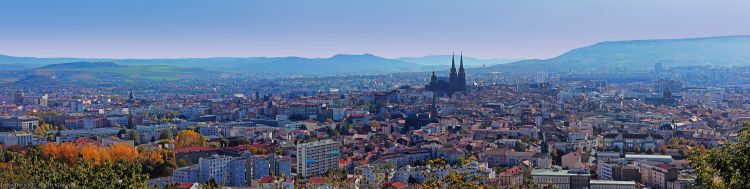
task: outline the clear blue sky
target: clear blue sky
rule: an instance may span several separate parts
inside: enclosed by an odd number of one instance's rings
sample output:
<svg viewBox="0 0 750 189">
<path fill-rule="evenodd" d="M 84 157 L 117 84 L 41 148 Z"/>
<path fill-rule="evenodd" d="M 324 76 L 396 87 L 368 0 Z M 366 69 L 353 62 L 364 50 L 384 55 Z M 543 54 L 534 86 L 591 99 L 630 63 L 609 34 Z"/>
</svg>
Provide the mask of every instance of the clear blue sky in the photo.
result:
<svg viewBox="0 0 750 189">
<path fill-rule="evenodd" d="M 572 49 L 602 41 L 638 39 L 674 38 L 750 34 L 750 0 L 552 0 L 545 1 L 525 0 L 380 0 L 376 1 L 328 0 L 291 1 L 281 0 L 256 1 L 250 0 L 176 0 L 170 1 L 148 0 L 0 0 L 0 54 L 23 56 L 56 57 L 100 57 L 121 58 L 258 56 L 283 56 L 326 57 L 341 53 L 355 54 L 370 53 L 387 57 L 416 56 L 452 53 L 453 49 L 474 57 L 548 58 Z"/>
</svg>

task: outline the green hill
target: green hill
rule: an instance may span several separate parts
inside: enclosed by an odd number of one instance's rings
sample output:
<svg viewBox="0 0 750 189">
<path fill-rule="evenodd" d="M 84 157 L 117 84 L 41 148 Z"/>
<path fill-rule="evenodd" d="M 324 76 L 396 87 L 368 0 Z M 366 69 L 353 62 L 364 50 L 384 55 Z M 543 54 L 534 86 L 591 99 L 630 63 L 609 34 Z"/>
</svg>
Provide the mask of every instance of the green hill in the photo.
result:
<svg viewBox="0 0 750 189">
<path fill-rule="evenodd" d="M 15 84 L 63 84 L 69 82 L 123 82 L 141 80 L 160 81 L 186 79 L 215 77 L 217 73 L 201 69 L 159 65 L 152 65 L 148 66 L 142 65 L 126 66 L 108 62 L 76 62 L 72 63 L 53 64 L 31 69 L 20 71 L 14 76 L 16 79 Z"/>
<path fill-rule="evenodd" d="M 579 73 L 608 71 L 615 72 L 624 70 L 635 71 L 649 71 L 653 69 L 655 63 L 662 63 L 665 68 L 681 66 L 721 66 L 725 67 L 740 66 L 750 66 L 750 36 L 726 36 L 722 37 L 695 38 L 683 39 L 647 40 L 604 42 L 573 50 L 551 59 L 541 60 L 528 60 L 505 64 L 490 66 L 486 68 L 475 70 L 479 72 L 533 72 L 542 71 L 565 72 L 572 70 Z"/>
</svg>

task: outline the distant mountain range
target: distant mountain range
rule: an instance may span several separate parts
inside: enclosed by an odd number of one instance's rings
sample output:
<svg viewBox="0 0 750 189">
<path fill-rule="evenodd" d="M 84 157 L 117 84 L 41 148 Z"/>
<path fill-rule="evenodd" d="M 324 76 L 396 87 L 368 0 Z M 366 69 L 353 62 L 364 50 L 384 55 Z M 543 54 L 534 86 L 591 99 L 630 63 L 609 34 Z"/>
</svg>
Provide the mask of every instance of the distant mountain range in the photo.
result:
<svg viewBox="0 0 750 189">
<path fill-rule="evenodd" d="M 652 70 L 655 63 L 662 63 L 665 68 L 680 66 L 750 66 L 750 36 L 724 36 L 701 38 L 602 42 L 593 45 L 572 50 L 554 58 L 541 60 L 497 59 L 479 59 L 466 56 L 464 62 L 470 73 L 505 72 L 537 72 L 541 71 L 560 72 L 573 71 L 577 73 L 620 73 L 626 71 L 639 72 Z M 379 74 L 401 72 L 443 71 L 449 69 L 451 55 L 439 55 L 420 57 L 409 57 L 392 59 L 380 57 L 371 54 L 351 55 L 342 54 L 326 58 L 280 57 L 251 57 L 144 59 L 108 59 L 19 57 L 0 55 L 0 77 L 0 81 L 8 81 L 7 76 L 9 72 L 19 72 L 32 69 L 38 72 L 58 72 L 50 68 L 42 69 L 45 65 L 74 62 L 109 62 L 119 66 L 105 70 L 127 69 L 126 76 L 154 78 L 164 77 L 167 79 L 180 78 L 181 75 L 174 76 L 158 75 L 167 73 L 174 74 L 187 73 L 196 74 L 200 71 L 207 71 L 229 73 L 262 74 Z M 163 68 L 166 72 L 154 72 Z M 145 73 L 137 73 L 139 69 Z"/>
<path fill-rule="evenodd" d="M 474 72 L 536 72 L 540 71 L 563 72 L 573 71 L 577 73 L 600 73 L 604 72 L 613 73 L 628 71 L 652 71 L 655 63 L 662 63 L 664 68 L 682 66 L 721 66 L 725 67 L 738 66 L 750 66 L 750 36 L 723 36 L 721 37 L 691 38 L 685 39 L 643 40 L 603 42 L 570 51 L 554 58 L 542 60 L 524 60 L 511 63 L 489 66 L 485 68 L 472 70 Z"/>
<path fill-rule="evenodd" d="M 189 78 L 202 78 L 217 77 L 216 72 L 195 68 L 191 68 L 161 65 L 132 65 L 126 66 L 108 62 L 72 62 L 74 63 L 51 64 L 31 69 L 27 69 L 15 71 L 8 71 L 0 75 L 0 83 L 9 83 L 21 85 L 47 85 L 73 83 L 100 83 L 123 82 L 142 80 L 149 80 L 153 81 L 162 80 L 173 80 Z"/>
<path fill-rule="evenodd" d="M 446 70 L 445 66 L 450 66 L 452 55 L 431 55 L 433 56 L 415 57 L 408 57 L 398 58 L 398 60 L 414 63 L 426 66 L 431 66 L 440 67 Z M 502 64 L 518 61 L 523 59 L 500 58 L 482 59 L 465 56 L 463 57 L 465 66 L 470 68 L 477 67 L 489 66 L 493 65 Z M 456 62 L 457 66 L 460 60 L 460 55 L 455 55 Z"/>
<path fill-rule="evenodd" d="M 399 72 L 416 72 L 447 69 L 450 64 L 450 55 L 443 55 L 419 57 L 391 59 L 379 57 L 371 54 L 351 55 L 340 54 L 327 58 L 279 57 L 249 57 L 227 58 L 186 58 L 164 59 L 97 59 L 75 58 L 52 58 L 18 57 L 0 55 L 0 67 L 0 71 L 17 71 L 52 64 L 71 62 L 109 62 L 121 65 L 162 65 L 197 68 L 219 72 L 273 74 L 379 74 Z M 479 67 L 512 62 L 512 59 L 481 59 L 469 57 L 464 57 L 467 67 Z"/>
</svg>

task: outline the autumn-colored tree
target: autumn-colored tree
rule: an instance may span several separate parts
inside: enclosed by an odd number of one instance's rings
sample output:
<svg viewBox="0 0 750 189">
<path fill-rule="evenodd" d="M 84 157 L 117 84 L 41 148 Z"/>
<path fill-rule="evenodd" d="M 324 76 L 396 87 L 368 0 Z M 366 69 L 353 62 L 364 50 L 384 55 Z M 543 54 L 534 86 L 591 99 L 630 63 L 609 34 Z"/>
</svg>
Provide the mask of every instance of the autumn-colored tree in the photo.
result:
<svg viewBox="0 0 750 189">
<path fill-rule="evenodd" d="M 484 184 L 478 176 L 469 175 L 461 174 L 452 170 L 448 174 L 441 178 L 434 177 L 420 184 L 417 188 L 453 188 L 457 189 L 468 188 L 475 188 L 479 189 L 490 188 L 490 186 Z"/>
<path fill-rule="evenodd" d="M 110 146 L 110 150 L 109 150 L 111 159 L 116 161 L 119 160 L 131 161 L 135 160 L 139 157 L 139 153 L 137 149 L 132 145 L 128 143 L 115 143 L 111 145 Z"/>
<path fill-rule="evenodd" d="M 268 150 L 254 146 L 250 145 L 249 144 L 246 148 L 251 154 L 255 154 L 262 155 L 270 153 L 268 151 Z"/>
<path fill-rule="evenodd" d="M 100 188 L 104 187 L 109 188 L 150 188 L 147 184 L 148 175 L 141 172 L 141 167 L 140 163 L 136 161 L 128 162 L 124 161 L 110 162 L 105 162 L 100 164 L 96 164 L 85 161 L 72 164 L 65 163 L 53 158 L 47 159 L 39 157 L 40 155 L 37 149 L 32 149 L 27 152 L 17 153 L 13 155 L 13 160 L 7 163 L 0 164 L 0 186 L 10 187 L 35 188 Z"/>
<path fill-rule="evenodd" d="M 662 155 L 666 155 L 668 151 L 668 149 L 666 145 L 662 145 L 660 148 L 660 150 L 659 150 Z"/>
<path fill-rule="evenodd" d="M 175 146 L 178 148 L 192 147 L 199 146 L 206 146 L 206 138 L 202 135 L 192 130 L 183 130 L 179 131 L 176 138 L 175 139 Z"/>
<path fill-rule="evenodd" d="M 46 133 L 54 128 L 53 127 L 53 126 L 47 123 L 41 122 L 43 123 L 39 123 L 39 125 L 34 131 L 34 135 L 38 137 L 42 137 L 48 134 Z"/>
<path fill-rule="evenodd" d="M 77 147 L 80 154 L 81 160 L 98 164 L 111 160 L 110 155 L 107 151 L 106 149 L 97 146 L 92 144 L 85 144 L 87 145 Z"/>
<path fill-rule="evenodd" d="M 80 151 L 78 147 L 71 143 L 68 142 L 59 144 L 49 143 L 42 145 L 42 152 L 45 157 L 50 158 L 54 158 L 68 164 L 73 164 L 79 162 L 79 153 Z"/>
</svg>

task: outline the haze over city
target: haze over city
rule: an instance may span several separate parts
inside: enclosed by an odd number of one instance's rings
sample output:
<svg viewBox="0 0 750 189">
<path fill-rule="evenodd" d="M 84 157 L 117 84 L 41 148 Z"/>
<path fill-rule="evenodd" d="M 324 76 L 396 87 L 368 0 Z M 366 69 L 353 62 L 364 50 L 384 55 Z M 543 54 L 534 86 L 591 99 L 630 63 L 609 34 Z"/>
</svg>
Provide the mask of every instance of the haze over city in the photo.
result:
<svg viewBox="0 0 750 189">
<path fill-rule="evenodd" d="M 750 34 L 750 25 L 746 23 L 750 15 L 750 2 L 739 0 L 716 1 L 684 0 L 651 1 L 645 0 L 623 1 L 594 1 L 584 0 L 562 1 L 400 1 L 396 0 L 376 1 L 252 1 L 236 0 L 216 2 L 210 1 L 85 1 L 5 1 L 0 10 L 0 42 L 0 54 L 39 57 L 124 58 L 163 58 L 280 56 L 329 57 L 338 54 L 358 54 L 369 53 L 390 58 L 449 54 L 453 51 L 464 51 L 472 56 L 486 58 L 550 58 L 576 48 L 606 41 L 645 39 L 667 39 Z"/>
</svg>

